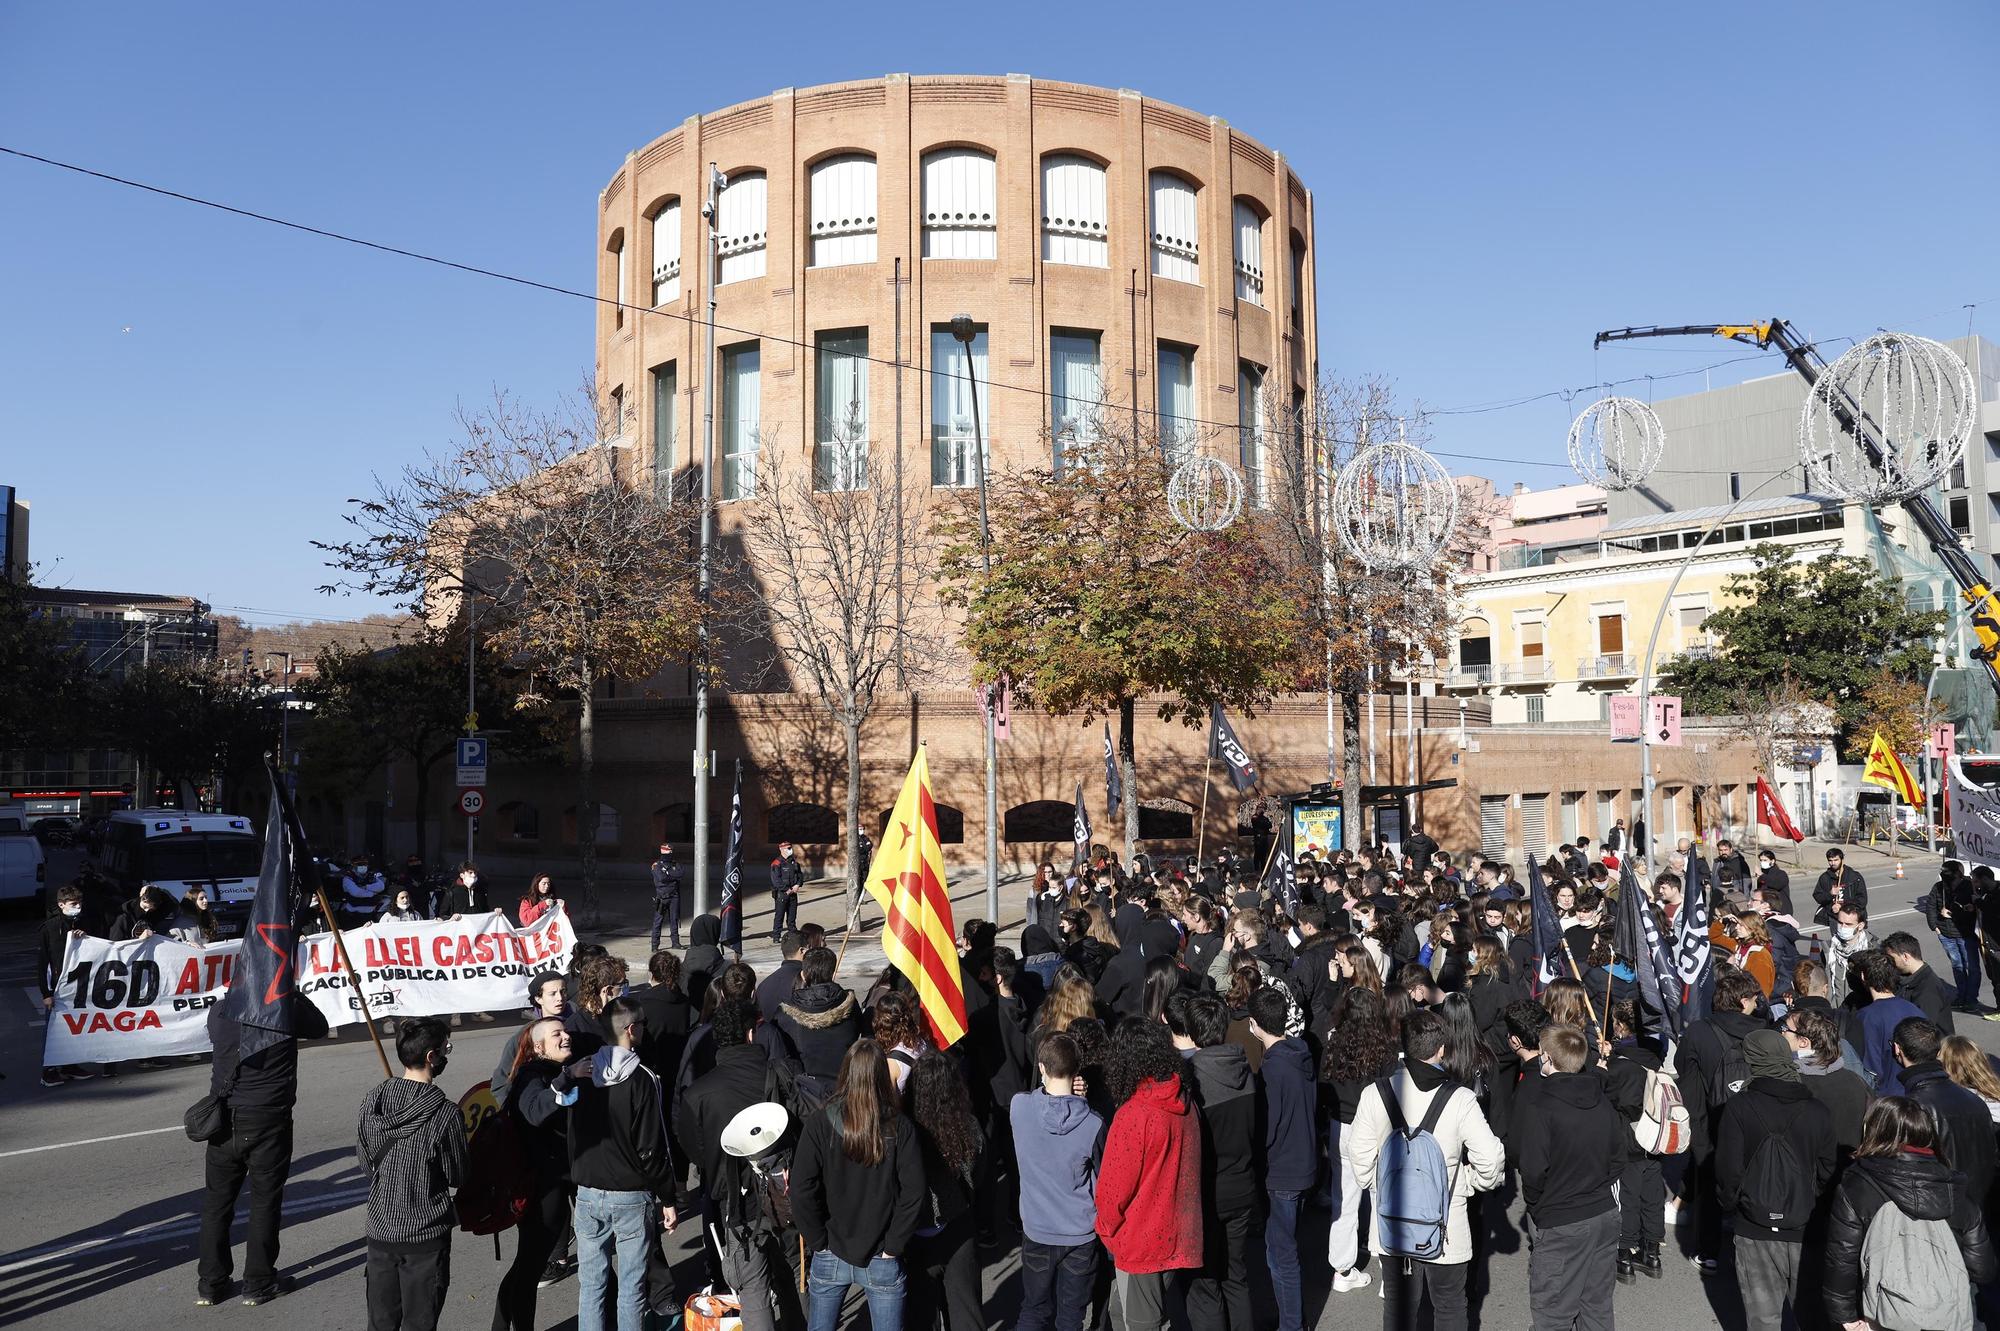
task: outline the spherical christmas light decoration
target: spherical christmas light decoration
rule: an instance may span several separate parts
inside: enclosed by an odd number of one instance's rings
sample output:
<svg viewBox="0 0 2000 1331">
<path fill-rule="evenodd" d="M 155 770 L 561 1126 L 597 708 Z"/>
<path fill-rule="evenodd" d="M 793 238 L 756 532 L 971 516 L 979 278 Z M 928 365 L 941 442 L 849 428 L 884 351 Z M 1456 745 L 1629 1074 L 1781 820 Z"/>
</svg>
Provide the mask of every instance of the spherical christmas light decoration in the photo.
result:
<svg viewBox="0 0 2000 1331">
<path fill-rule="evenodd" d="M 1942 343 L 1914 335 L 1890 332 L 1870 336 L 1841 356 L 1819 377 L 1803 406 L 1798 429 L 1800 454 L 1810 490 L 1873 505 L 1905 499 L 1939 485 L 1962 456 L 1975 428 L 1978 406 L 1971 374 L 1963 359 Z M 1840 418 L 1858 408 L 1864 426 L 1861 438 Z"/>
<path fill-rule="evenodd" d="M 1204 455 L 1197 455 L 1180 464 L 1169 478 L 1167 496 L 1170 515 L 1183 527 L 1197 531 L 1214 532 L 1230 527 L 1240 514 L 1244 498 L 1243 479 L 1234 468 L 1218 459 Z"/>
<path fill-rule="evenodd" d="M 1609 490 L 1626 490 L 1641 484 L 1658 466 L 1664 453 L 1665 430 L 1650 406 L 1634 399 L 1614 396 L 1596 401 L 1575 418 L 1568 432 L 1568 454 L 1571 467 L 1582 480 Z"/>
<path fill-rule="evenodd" d="M 1457 483 L 1439 461 L 1402 437 L 1365 447 L 1338 473 L 1332 501 L 1333 524 L 1340 543 L 1371 571 L 1408 572 L 1432 568 L 1455 528 L 1459 498 Z"/>
</svg>

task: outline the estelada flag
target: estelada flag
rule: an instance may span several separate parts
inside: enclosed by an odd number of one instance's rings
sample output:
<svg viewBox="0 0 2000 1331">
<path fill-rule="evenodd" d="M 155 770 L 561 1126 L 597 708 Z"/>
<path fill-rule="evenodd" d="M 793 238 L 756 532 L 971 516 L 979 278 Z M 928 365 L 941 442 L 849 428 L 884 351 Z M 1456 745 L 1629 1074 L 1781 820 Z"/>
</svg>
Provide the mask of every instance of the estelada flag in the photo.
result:
<svg viewBox="0 0 2000 1331">
<path fill-rule="evenodd" d="M 1778 835 L 1795 842 L 1802 842 L 1805 838 L 1803 833 L 1798 830 L 1775 793 L 1763 777 L 1759 776 L 1756 783 L 1756 821 Z"/>
<path fill-rule="evenodd" d="M 1874 732 L 1862 777 L 1862 781 L 1894 790 L 1907 804 L 1922 805 L 1923 798 L 1908 770 L 1878 732 Z"/>
<path fill-rule="evenodd" d="M 866 886 L 885 914 L 883 945 L 890 963 L 913 983 L 937 1048 L 947 1048 L 966 1035 L 967 1018 L 951 906 L 945 881 L 935 807 L 924 747 L 919 747 L 888 823 Z"/>
</svg>

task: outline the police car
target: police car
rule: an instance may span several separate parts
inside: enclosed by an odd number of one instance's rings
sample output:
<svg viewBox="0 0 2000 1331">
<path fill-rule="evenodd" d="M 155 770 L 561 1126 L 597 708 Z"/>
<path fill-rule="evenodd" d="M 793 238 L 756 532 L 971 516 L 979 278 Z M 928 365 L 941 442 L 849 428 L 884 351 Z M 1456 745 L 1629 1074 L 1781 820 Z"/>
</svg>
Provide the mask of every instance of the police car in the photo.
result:
<svg viewBox="0 0 2000 1331">
<path fill-rule="evenodd" d="M 202 813 L 171 809 L 122 810 L 111 815 L 98 861 L 99 872 L 116 886 L 119 903 L 136 895 L 140 887 L 148 882 L 178 898 L 197 885 L 206 889 L 220 937 L 240 937 L 256 890 L 261 866 L 262 837 L 248 818 L 226 813 Z"/>
</svg>

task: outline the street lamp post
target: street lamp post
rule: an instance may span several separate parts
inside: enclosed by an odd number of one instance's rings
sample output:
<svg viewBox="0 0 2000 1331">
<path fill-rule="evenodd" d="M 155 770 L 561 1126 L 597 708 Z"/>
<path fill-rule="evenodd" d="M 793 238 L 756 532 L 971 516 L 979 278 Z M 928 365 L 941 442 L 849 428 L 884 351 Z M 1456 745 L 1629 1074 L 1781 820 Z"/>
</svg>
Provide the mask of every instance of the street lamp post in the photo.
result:
<svg viewBox="0 0 2000 1331">
<path fill-rule="evenodd" d="M 991 567 L 985 448 L 971 348 L 978 331 L 970 315 L 959 314 L 950 321 L 951 334 L 961 343 L 964 355 L 973 422 L 973 451 L 978 501 L 983 576 L 990 582 Z M 985 741 L 986 918 L 991 922 L 998 922 L 998 850 L 996 696 L 990 687 L 983 704 Z"/>
<path fill-rule="evenodd" d="M 706 609 L 711 591 L 711 552 L 713 517 L 714 402 L 716 311 L 716 283 L 719 268 L 718 195 L 728 180 L 711 162 L 708 183 L 708 197 L 702 213 L 707 224 L 708 250 L 704 281 L 707 288 L 706 352 L 701 381 L 704 403 L 702 458 L 700 467 L 698 593 L 704 612 L 699 626 L 695 695 L 693 847 L 693 872 L 699 912 L 708 912 L 712 906 L 709 876 L 709 770 L 708 633 Z"/>
</svg>

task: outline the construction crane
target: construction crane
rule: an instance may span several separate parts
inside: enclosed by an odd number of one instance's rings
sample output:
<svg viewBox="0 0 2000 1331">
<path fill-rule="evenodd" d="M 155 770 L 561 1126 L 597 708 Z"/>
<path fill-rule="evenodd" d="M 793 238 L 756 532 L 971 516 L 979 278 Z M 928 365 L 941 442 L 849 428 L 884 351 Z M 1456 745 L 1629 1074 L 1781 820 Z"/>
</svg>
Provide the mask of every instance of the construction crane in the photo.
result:
<svg viewBox="0 0 2000 1331">
<path fill-rule="evenodd" d="M 1962 597 L 1970 608 L 1970 621 L 1977 643 L 1972 655 L 1984 664 L 1990 685 L 2000 694 L 2000 669 L 1996 669 L 1996 657 L 2000 657 L 2000 604 L 1958 536 L 1926 494 L 1920 493 L 1902 501 L 1903 508 L 1957 584 Z M 1719 336 L 1778 353 L 1812 388 L 1828 368 L 1814 344 L 1799 337 L 1784 320 L 1774 318 L 1760 323 L 1629 327 L 1598 332 L 1592 345 L 1643 338 L 1689 336 Z M 1829 407 L 1840 424 L 1859 442 L 1875 465 L 1882 465 L 1886 446 L 1879 425 L 1843 391 L 1828 394 Z"/>
</svg>

